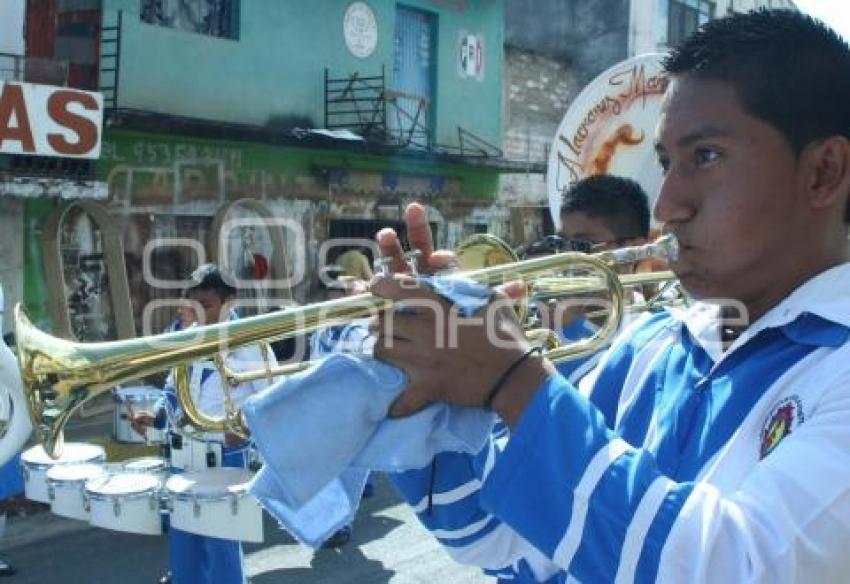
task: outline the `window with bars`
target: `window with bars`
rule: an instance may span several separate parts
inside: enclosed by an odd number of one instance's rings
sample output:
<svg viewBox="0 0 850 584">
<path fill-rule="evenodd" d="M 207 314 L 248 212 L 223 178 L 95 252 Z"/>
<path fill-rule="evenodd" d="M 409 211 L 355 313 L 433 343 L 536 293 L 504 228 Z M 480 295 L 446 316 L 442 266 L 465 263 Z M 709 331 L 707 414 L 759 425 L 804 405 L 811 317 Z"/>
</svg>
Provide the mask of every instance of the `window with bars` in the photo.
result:
<svg viewBox="0 0 850 584">
<path fill-rule="evenodd" d="M 239 0 L 141 0 L 140 15 L 143 22 L 210 36 L 235 40 L 239 39 Z"/>
<path fill-rule="evenodd" d="M 701 25 L 714 18 L 715 14 L 715 2 L 704 0 L 669 0 L 667 42 L 671 46 L 678 45 L 697 29 Z"/>
</svg>

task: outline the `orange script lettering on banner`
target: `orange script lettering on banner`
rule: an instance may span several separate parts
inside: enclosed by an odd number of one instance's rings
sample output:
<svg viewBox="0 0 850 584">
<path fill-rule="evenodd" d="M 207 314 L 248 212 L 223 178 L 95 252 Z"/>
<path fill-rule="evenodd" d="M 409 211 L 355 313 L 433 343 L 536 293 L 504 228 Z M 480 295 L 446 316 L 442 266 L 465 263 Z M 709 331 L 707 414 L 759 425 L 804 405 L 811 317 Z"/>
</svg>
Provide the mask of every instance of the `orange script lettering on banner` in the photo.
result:
<svg viewBox="0 0 850 584">
<path fill-rule="evenodd" d="M 621 62 L 602 73 L 576 97 L 560 124 L 550 152 L 547 171 L 547 188 L 550 210 L 555 225 L 560 228 L 561 197 L 565 188 L 579 179 L 596 174 L 615 174 L 638 180 L 654 203 L 661 180 L 660 168 L 655 159 L 654 146 L 654 135 L 662 98 L 667 85 L 667 78 L 663 72 L 660 54 L 645 54 Z"/>
<path fill-rule="evenodd" d="M 0 82 L 0 153 L 96 159 L 100 156 L 102 132 L 103 108 L 102 94 L 67 88 L 24 83 Z"/>
</svg>

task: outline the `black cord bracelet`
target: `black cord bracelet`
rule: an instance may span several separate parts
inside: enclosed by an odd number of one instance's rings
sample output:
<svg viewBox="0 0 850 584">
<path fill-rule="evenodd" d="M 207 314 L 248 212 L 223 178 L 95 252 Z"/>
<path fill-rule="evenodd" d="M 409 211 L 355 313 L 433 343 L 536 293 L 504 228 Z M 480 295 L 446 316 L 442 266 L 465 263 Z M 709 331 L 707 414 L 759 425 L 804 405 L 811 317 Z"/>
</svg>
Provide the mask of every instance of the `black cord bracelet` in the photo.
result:
<svg viewBox="0 0 850 584">
<path fill-rule="evenodd" d="M 542 351 L 542 346 L 535 346 L 530 348 L 512 364 L 508 368 L 496 382 L 488 393 L 483 404 L 484 408 L 488 410 L 492 410 L 492 403 L 503 388 L 506 382 L 517 368 L 527 360 L 531 356 L 536 353 L 541 355 Z"/>
</svg>

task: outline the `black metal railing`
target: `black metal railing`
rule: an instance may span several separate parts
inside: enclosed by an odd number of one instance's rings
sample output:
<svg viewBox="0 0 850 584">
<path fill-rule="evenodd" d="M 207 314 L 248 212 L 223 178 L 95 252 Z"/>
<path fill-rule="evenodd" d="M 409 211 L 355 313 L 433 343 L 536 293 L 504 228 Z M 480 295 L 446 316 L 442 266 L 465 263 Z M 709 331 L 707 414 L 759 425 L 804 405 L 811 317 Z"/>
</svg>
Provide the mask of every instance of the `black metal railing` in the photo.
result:
<svg viewBox="0 0 850 584">
<path fill-rule="evenodd" d="M 361 136 L 369 143 L 395 148 L 423 150 L 458 156 L 484 158 L 491 157 L 500 158 L 504 155 L 501 149 L 462 127 L 457 126 L 457 142 L 453 144 L 440 144 L 435 141 L 431 129 L 430 113 L 433 109 L 427 97 L 387 89 L 385 70 L 383 66 L 379 75 L 363 76 L 358 71 L 342 78 L 331 78 L 328 69 L 324 69 L 324 98 L 325 102 L 324 127 L 330 130 L 348 130 Z"/>
<path fill-rule="evenodd" d="M 123 17 L 123 11 L 118 11 L 114 22 L 107 25 L 105 21 L 101 27 L 100 40 L 100 60 L 99 89 L 104 99 L 104 109 L 108 112 L 117 110 L 119 102 L 121 46 L 121 37 Z M 105 19 L 107 13 L 103 13 Z"/>
<path fill-rule="evenodd" d="M 390 127 L 388 131 L 388 137 L 393 144 L 402 148 L 408 148 L 424 150 L 432 150 L 434 145 L 428 121 L 429 100 L 425 96 L 390 90 L 384 92 L 384 100 L 390 107 Z"/>
<path fill-rule="evenodd" d="M 462 156 L 494 157 L 503 158 L 503 152 L 501 148 L 490 143 L 471 132 L 459 126 L 457 127 L 458 137 L 458 154 Z"/>
<path fill-rule="evenodd" d="M 331 130 L 347 129 L 371 141 L 384 142 L 387 137 L 387 111 L 384 97 L 385 87 L 385 72 L 383 66 L 379 76 L 362 76 L 356 72 L 345 78 L 330 78 L 328 69 L 324 69 L 324 90 L 325 112 L 324 120 L 325 128 Z"/>
</svg>

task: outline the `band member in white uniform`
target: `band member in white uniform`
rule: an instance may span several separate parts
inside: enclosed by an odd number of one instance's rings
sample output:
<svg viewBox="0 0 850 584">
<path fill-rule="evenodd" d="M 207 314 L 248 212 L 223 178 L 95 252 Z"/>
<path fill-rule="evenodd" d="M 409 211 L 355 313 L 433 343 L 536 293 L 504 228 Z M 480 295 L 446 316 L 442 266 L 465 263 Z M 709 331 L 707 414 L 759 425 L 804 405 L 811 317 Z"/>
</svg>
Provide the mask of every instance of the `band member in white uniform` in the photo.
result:
<svg viewBox="0 0 850 584">
<path fill-rule="evenodd" d="M 169 531 L 169 543 L 171 572 L 161 579 L 161 583 L 186 584 L 240 584 L 245 582 L 242 548 L 240 542 L 202 536 L 185 532 L 172 527 Z M 138 412 L 133 419 L 133 427 L 143 432 L 146 427 L 164 427 L 170 419 L 172 471 L 180 471 L 174 466 L 179 454 L 190 450 L 195 453 L 181 463 L 183 469 L 200 470 L 204 467 L 247 467 L 249 443 L 237 435 L 205 433 L 201 440 L 180 433 L 181 416 L 174 391 L 172 374 L 167 382 L 163 402 L 156 412 Z M 194 316 L 183 307 L 179 326 L 188 326 L 195 320 L 199 324 L 213 324 L 239 318 L 230 306 L 236 296 L 236 289 L 227 273 L 212 264 L 204 264 L 191 275 L 193 283 L 184 292 L 184 297 L 194 309 Z M 196 405 L 202 411 L 213 416 L 222 416 L 225 412 L 225 397 L 220 373 L 209 360 L 193 364 L 190 369 L 191 394 Z M 227 366 L 234 371 L 247 371 L 265 367 L 266 362 L 258 346 L 250 346 L 231 350 L 227 357 Z M 229 390 L 237 408 L 249 396 L 266 387 L 266 380 L 238 384 Z M 277 362 L 269 349 L 266 356 L 271 367 Z"/>
</svg>

